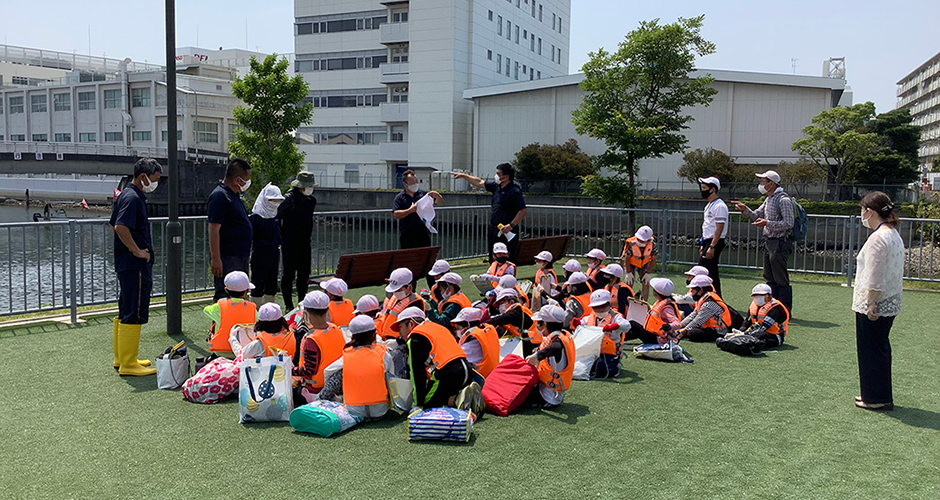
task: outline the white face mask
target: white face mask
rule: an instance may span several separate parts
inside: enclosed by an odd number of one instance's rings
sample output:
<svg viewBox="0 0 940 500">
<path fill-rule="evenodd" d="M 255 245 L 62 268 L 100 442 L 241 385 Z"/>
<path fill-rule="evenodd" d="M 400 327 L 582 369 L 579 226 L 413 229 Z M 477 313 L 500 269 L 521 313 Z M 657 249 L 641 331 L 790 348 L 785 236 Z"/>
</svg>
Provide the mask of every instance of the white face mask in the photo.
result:
<svg viewBox="0 0 940 500">
<path fill-rule="evenodd" d="M 860 216 L 863 227 L 870 229 L 871 229 L 871 226 L 869 221 L 872 217 L 865 218 L 865 212 L 869 209 L 865 208 L 867 209 L 863 209 Z"/>
<path fill-rule="evenodd" d="M 409 295 L 408 294 L 407 290 L 401 289 L 399 289 L 392 294 L 395 298 L 400 300 L 405 298 Z"/>
<path fill-rule="evenodd" d="M 242 192 L 246 192 L 249 188 L 251 184 L 251 180 L 249 179 L 242 184 L 240 178 L 236 180 L 236 182 L 240 187 L 240 191 Z"/>
<path fill-rule="evenodd" d="M 302 191 L 305 196 L 311 196 L 313 193 L 313 187 L 306 187 L 308 188 L 303 188 Z"/>
<path fill-rule="evenodd" d="M 408 193 L 413 193 L 417 191 L 418 189 L 418 183 L 414 183 L 409 185 L 407 184 L 404 186 L 406 191 L 410 192 Z"/>
<path fill-rule="evenodd" d="M 158 181 L 150 182 L 148 177 L 146 175 L 143 180 L 149 183 L 145 184 L 142 183 L 141 190 L 145 193 L 150 193 L 156 190 L 158 186 Z"/>
<path fill-rule="evenodd" d="M 505 303 L 501 303 L 498 307 L 498 309 L 501 314 L 506 312 L 508 310 L 509 306 L 509 304 Z"/>
<path fill-rule="evenodd" d="M 497 173 L 495 174 L 494 175 L 494 179 L 498 184 L 500 181 L 500 177 L 498 173 Z"/>
<path fill-rule="evenodd" d="M 754 297 L 754 301 L 758 306 L 762 306 L 766 304 L 767 300 L 766 301 L 766 296 L 761 295 L 761 296 Z"/>
<path fill-rule="evenodd" d="M 445 292 L 442 292 L 441 297 L 442 295 L 442 300 L 446 301 L 448 299 L 452 296 L 453 296 L 453 292 L 452 292 L 449 290 Z"/>
<path fill-rule="evenodd" d="M 758 186 L 758 190 L 760 194 L 764 195 L 768 192 L 763 184 L 759 184 Z"/>
</svg>

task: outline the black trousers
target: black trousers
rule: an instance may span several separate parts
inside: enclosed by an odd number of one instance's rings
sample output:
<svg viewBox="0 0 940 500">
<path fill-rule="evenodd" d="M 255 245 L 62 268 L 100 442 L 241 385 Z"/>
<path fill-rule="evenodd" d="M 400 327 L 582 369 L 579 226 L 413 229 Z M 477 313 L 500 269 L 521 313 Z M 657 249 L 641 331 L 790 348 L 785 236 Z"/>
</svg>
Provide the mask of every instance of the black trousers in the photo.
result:
<svg viewBox="0 0 940 500">
<path fill-rule="evenodd" d="M 152 275 L 152 264 L 148 264 L 144 269 L 138 270 L 121 271 L 117 273 L 119 288 L 119 295 L 118 302 L 120 323 L 127 324 L 146 324 L 149 319 L 149 308 L 153 282 Z"/>
<path fill-rule="evenodd" d="M 718 242 L 714 249 L 713 258 L 709 259 L 705 257 L 708 247 L 711 243 L 711 238 L 702 240 L 702 245 L 700 249 L 700 258 L 698 264 L 709 270 L 709 276 L 713 281 L 713 285 L 717 294 L 722 297 L 718 264 L 720 255 L 725 247 L 725 241 L 722 237 Z"/>
<path fill-rule="evenodd" d="M 891 376 L 891 367 L 892 361 L 889 335 L 895 316 L 883 316 L 872 322 L 865 314 L 856 313 L 856 335 L 860 390 L 860 395 L 863 401 L 868 404 L 876 404 L 893 403 Z"/>
<path fill-rule="evenodd" d="M 755 337 L 761 339 L 765 341 L 765 349 L 774 347 L 778 347 L 782 345 L 784 338 L 782 335 L 766 333 L 765 332 L 757 333 L 752 335 Z"/>
<path fill-rule="evenodd" d="M 652 332 L 645 330 L 644 326 L 635 321 L 630 320 L 631 329 L 625 335 L 624 340 L 631 340 L 638 339 L 642 342 L 648 344 L 657 344 L 659 336 Z"/>
<path fill-rule="evenodd" d="M 400 249 L 422 248 L 431 246 L 431 240 L 430 231 L 425 230 L 421 232 L 416 231 L 410 232 L 400 233 L 399 242 L 400 240 Z"/>
<path fill-rule="evenodd" d="M 785 238 L 767 238 L 765 242 L 765 249 L 763 263 L 763 276 L 766 282 L 771 288 L 773 297 L 777 298 L 786 306 L 792 317 L 793 312 L 792 303 L 792 290 L 789 279 L 788 270 L 788 261 L 793 249 L 793 243 Z"/>
<path fill-rule="evenodd" d="M 433 393 L 426 397 L 423 408 L 434 408 L 447 406 L 450 398 L 456 396 L 461 390 L 472 382 L 472 378 L 470 374 L 472 368 L 466 358 L 459 358 L 448 363 L 435 372 L 430 382 Z"/>
<path fill-rule="evenodd" d="M 507 240 L 506 236 L 499 231 L 495 226 L 491 226 L 488 228 L 487 239 L 488 248 L 487 250 L 491 263 L 494 259 L 492 250 L 493 246 L 496 242 L 502 242 L 506 244 L 508 249 L 510 262 L 515 262 L 518 250 L 518 247 L 521 237 L 518 230 L 516 229 L 512 231 L 516 234 L 512 241 Z"/>
<path fill-rule="evenodd" d="M 229 296 L 225 289 L 224 282 L 224 277 L 229 273 L 235 271 L 249 272 L 249 256 L 223 256 L 221 258 L 223 267 L 222 276 L 214 276 L 214 300 L 217 301 L 222 298 L 226 298 Z"/>
<path fill-rule="evenodd" d="M 299 302 L 307 294 L 311 263 L 311 250 L 309 240 L 302 240 L 298 242 L 293 242 L 282 246 L 283 275 L 281 281 L 281 292 L 287 310 L 292 310 L 294 306 L 293 294 L 294 282 L 296 277 L 296 289 Z"/>
<path fill-rule="evenodd" d="M 250 295 L 253 297 L 261 297 L 264 295 L 275 295 L 279 289 L 278 274 L 280 262 L 280 251 L 278 247 L 260 247 L 253 249 L 250 260 L 251 274 L 251 282 L 255 285 L 255 289 L 251 290 Z"/>
<path fill-rule="evenodd" d="M 713 342 L 722 336 L 715 328 L 687 328 L 684 338 L 692 342 Z"/>
</svg>

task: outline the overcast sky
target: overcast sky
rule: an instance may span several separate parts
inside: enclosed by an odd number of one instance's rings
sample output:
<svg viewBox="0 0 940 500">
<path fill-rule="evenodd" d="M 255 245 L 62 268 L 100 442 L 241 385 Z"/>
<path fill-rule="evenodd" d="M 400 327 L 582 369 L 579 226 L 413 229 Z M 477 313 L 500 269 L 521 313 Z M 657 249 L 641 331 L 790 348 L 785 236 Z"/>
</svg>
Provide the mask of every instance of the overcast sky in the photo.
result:
<svg viewBox="0 0 940 500">
<path fill-rule="evenodd" d="M 572 0 L 570 72 L 578 72 L 592 50 L 602 47 L 611 51 L 639 21 L 660 18 L 664 23 L 705 13 L 704 37 L 717 44 L 717 52 L 700 60 L 699 68 L 785 73 L 793 73 L 792 59 L 796 58 L 796 74 L 821 75 L 823 62 L 831 57 L 845 57 L 848 84 L 853 88 L 855 102 L 874 101 L 880 113 L 895 108 L 896 82 L 940 50 L 940 1 L 934 0 L 818 0 L 708 1 L 672 0 L 649 2 L 622 0 Z M 36 0 L 32 2 L 5 2 L 0 32 L 6 44 L 89 54 L 89 30 L 91 54 L 161 63 L 164 59 L 163 2 L 154 0 L 73 2 Z M 252 1 L 244 0 L 201 0 L 177 3 L 177 46 L 234 47 L 281 53 L 293 52 L 293 1 L 283 0 Z"/>
</svg>

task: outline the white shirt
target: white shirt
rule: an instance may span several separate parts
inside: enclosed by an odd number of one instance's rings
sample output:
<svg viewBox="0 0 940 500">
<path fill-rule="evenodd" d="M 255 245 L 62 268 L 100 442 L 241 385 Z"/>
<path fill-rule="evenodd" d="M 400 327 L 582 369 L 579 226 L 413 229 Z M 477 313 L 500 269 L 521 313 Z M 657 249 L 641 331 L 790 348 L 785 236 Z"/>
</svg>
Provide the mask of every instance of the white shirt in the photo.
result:
<svg viewBox="0 0 940 500">
<path fill-rule="evenodd" d="M 897 230 L 887 225 L 883 225 L 871 234 L 859 252 L 857 258 L 857 266 L 853 296 L 852 311 L 866 315 L 868 304 L 868 292 L 872 290 L 881 292 L 874 312 L 879 316 L 895 316 L 900 313 L 902 293 L 905 253 L 904 244 Z"/>
<path fill-rule="evenodd" d="M 727 205 L 719 197 L 713 201 L 708 203 L 704 210 L 704 218 L 702 226 L 702 232 L 703 238 L 708 239 L 713 238 L 719 222 L 724 224 L 720 238 L 726 238 L 728 230 L 728 221 L 729 211 Z"/>
</svg>

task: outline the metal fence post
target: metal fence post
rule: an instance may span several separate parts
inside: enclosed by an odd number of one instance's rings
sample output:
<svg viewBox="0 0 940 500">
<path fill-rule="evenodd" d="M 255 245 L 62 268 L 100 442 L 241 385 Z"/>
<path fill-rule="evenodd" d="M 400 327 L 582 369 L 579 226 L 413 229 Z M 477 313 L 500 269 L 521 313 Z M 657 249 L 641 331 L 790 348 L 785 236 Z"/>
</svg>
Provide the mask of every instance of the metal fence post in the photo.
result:
<svg viewBox="0 0 940 500">
<path fill-rule="evenodd" d="M 854 275 L 854 264 L 855 266 L 854 250 L 856 246 L 856 226 L 854 214 L 847 219 L 849 226 L 849 234 L 847 256 L 847 262 L 845 267 L 846 271 L 846 286 L 851 287 Z"/>
<path fill-rule="evenodd" d="M 69 220 L 69 253 L 70 259 L 69 264 L 70 308 L 70 320 L 72 324 L 78 323 L 77 312 L 77 290 L 76 267 L 76 247 L 77 249 L 76 239 L 77 225 L 75 220 Z"/>
<path fill-rule="evenodd" d="M 662 241 L 661 248 L 663 255 L 661 262 L 661 270 L 664 274 L 667 269 L 667 263 L 670 257 L 669 247 L 669 243 L 665 236 L 669 234 L 669 226 L 671 222 L 672 212 L 667 209 L 663 209 L 663 215 L 660 219 L 658 234 L 659 234 Z"/>
</svg>

